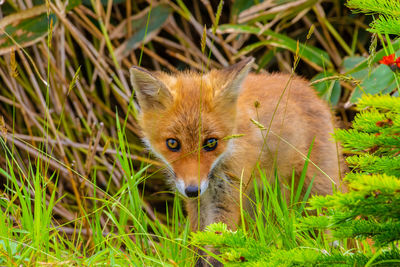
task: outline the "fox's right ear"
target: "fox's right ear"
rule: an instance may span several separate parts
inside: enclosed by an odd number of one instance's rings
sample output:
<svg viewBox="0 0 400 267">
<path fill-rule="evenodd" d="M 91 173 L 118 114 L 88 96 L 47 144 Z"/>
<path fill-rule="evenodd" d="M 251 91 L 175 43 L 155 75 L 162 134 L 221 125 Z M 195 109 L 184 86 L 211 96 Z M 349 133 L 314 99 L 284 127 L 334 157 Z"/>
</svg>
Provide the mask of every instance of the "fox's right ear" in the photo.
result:
<svg viewBox="0 0 400 267">
<path fill-rule="evenodd" d="M 224 87 L 220 90 L 219 94 L 219 98 L 221 102 L 230 104 L 236 101 L 240 93 L 242 84 L 249 72 L 254 61 L 254 58 L 248 58 L 243 60 L 236 64 L 226 68 L 217 72 L 221 73 L 224 80 L 226 82 Z"/>
<path fill-rule="evenodd" d="M 170 92 L 163 82 L 158 79 L 152 74 L 148 71 L 142 68 L 134 66 L 130 70 L 130 74 L 131 84 L 137 95 L 138 102 L 141 109 L 146 109 L 165 108 L 166 103 L 172 100 L 172 96 Z"/>
</svg>

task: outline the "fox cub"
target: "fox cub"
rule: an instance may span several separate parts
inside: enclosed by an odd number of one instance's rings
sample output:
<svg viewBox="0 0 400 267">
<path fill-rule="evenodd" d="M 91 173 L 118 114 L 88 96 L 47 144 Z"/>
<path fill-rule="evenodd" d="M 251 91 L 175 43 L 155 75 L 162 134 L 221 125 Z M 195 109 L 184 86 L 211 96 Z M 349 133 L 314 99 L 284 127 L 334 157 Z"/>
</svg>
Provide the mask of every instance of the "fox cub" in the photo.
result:
<svg viewBox="0 0 400 267">
<path fill-rule="evenodd" d="M 140 107 L 139 120 L 145 143 L 153 153 L 165 163 L 170 181 L 184 198 L 192 230 L 201 230 L 211 223 L 218 222 L 225 222 L 231 229 L 235 229 L 239 222 L 240 212 L 239 204 L 241 195 L 246 202 L 247 195 L 251 195 L 253 180 L 259 173 L 257 165 L 268 172 L 272 181 L 275 168 L 280 178 L 284 178 L 290 186 L 293 172 L 298 179 L 302 171 L 306 156 L 313 143 L 304 186 L 306 189 L 312 180 L 312 194 L 332 194 L 333 186 L 339 184 L 339 160 L 337 148 L 330 135 L 333 131 L 333 120 L 328 105 L 318 98 L 308 82 L 300 78 L 282 74 L 255 74 L 249 73 L 253 60 L 242 61 L 230 67 L 220 70 L 212 70 L 208 73 L 184 72 L 172 75 L 162 72 L 151 72 L 135 66 L 130 69 L 131 80 Z M 240 192 L 240 183 L 242 183 L 242 196 Z"/>
</svg>

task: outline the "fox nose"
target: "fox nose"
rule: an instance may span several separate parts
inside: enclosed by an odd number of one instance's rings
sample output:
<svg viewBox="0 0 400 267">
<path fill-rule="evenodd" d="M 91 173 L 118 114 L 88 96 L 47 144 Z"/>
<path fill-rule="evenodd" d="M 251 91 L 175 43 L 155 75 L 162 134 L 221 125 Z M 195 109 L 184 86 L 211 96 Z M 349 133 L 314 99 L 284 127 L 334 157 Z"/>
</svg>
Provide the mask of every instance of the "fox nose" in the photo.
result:
<svg viewBox="0 0 400 267">
<path fill-rule="evenodd" d="M 198 186 L 188 186 L 187 188 L 186 186 L 185 192 L 187 196 L 188 197 L 193 198 L 197 197 L 199 193 L 199 189 Z"/>
</svg>

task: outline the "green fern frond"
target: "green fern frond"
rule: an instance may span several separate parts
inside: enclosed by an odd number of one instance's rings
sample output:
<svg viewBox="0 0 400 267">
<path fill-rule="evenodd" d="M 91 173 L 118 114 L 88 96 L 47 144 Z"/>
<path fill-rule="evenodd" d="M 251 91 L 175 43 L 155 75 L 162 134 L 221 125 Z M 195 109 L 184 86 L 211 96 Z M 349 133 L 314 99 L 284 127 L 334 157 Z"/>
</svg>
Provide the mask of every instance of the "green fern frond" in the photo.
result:
<svg viewBox="0 0 400 267">
<path fill-rule="evenodd" d="M 386 194 L 400 194 L 400 179 L 394 176 L 390 176 L 386 174 L 376 174 L 368 175 L 356 173 L 349 173 L 346 177 L 346 181 L 349 181 L 349 187 L 353 188 L 358 191 L 363 191 L 368 193 L 374 190 L 378 190 L 378 189 Z"/>
<path fill-rule="evenodd" d="M 364 110 L 357 114 L 353 121 L 353 126 L 352 124 L 353 129 L 358 131 L 362 131 L 366 133 L 375 133 L 379 132 L 383 129 L 377 125 L 377 123 L 390 119 L 390 120 L 394 120 L 396 116 L 395 116 L 391 113 L 382 113 L 375 109 L 370 109 L 368 110 Z"/>
<path fill-rule="evenodd" d="M 395 0 L 348 0 L 346 5 L 350 8 L 353 9 L 353 12 L 360 12 L 368 14 L 373 14 L 375 13 L 382 14 L 390 16 L 400 16 L 400 2 Z"/>
<path fill-rule="evenodd" d="M 348 157 L 346 160 L 348 164 L 356 170 L 367 173 L 371 173 L 384 174 L 400 177 L 400 156 L 393 157 L 385 156 L 380 157 L 372 155 L 367 155 L 358 156 L 360 155 Z M 399 185 L 400 187 L 400 182 Z"/>
<path fill-rule="evenodd" d="M 388 16 L 380 16 L 379 18 L 375 20 L 370 24 L 371 28 L 371 29 L 368 30 L 371 32 L 377 33 L 388 34 L 400 35 L 400 20 L 398 17 Z"/>
<path fill-rule="evenodd" d="M 374 241 L 376 246 L 380 247 L 388 244 L 395 241 L 400 240 L 400 222 L 389 222 L 379 223 L 375 221 L 358 220 L 354 220 L 345 223 L 336 229 L 334 233 L 336 238 L 362 238 L 360 239 L 368 238 L 372 238 Z"/>
<path fill-rule="evenodd" d="M 275 248 L 275 247 L 260 243 L 250 236 L 245 235 L 243 231 L 228 231 L 225 224 L 220 223 L 210 225 L 204 232 L 197 232 L 192 234 L 192 242 L 197 246 L 210 246 L 219 249 L 221 259 L 223 259 L 224 266 L 308 266 L 316 264 L 319 258 L 322 255 L 320 251 L 312 249 L 300 249 L 284 250 Z"/>
<path fill-rule="evenodd" d="M 362 266 L 366 266 L 371 259 L 372 255 L 360 253 L 353 253 L 355 254 L 349 253 L 344 254 L 334 253 L 336 254 L 326 255 L 320 259 L 321 264 L 318 266 L 351 266 L 355 267 Z M 376 257 L 374 257 L 374 262 L 373 266 L 397 266 L 400 262 L 400 253 L 398 249 L 389 250 L 383 251 Z"/>
<path fill-rule="evenodd" d="M 373 134 L 361 132 L 358 131 L 353 129 L 348 129 L 350 130 L 336 130 L 334 134 L 335 139 L 341 142 L 341 143 L 345 150 L 348 150 L 352 152 L 356 152 L 365 151 L 375 147 L 377 138 L 377 136 Z"/>
<path fill-rule="evenodd" d="M 202 232 L 193 233 L 193 240 L 199 245 L 219 247 L 220 251 L 220 258 L 223 259 L 224 266 L 325 266 L 364 266 L 374 256 L 370 254 L 354 253 L 341 254 L 337 252 L 331 253 L 325 250 L 321 250 L 313 248 L 300 247 L 288 250 L 278 249 L 272 246 L 263 245 L 255 240 L 251 237 L 247 236 L 241 231 L 229 231 L 221 225 L 213 224 L 206 230 L 207 236 Z M 400 227 L 395 223 L 389 223 L 385 224 L 380 228 L 374 228 L 373 224 L 362 221 L 357 222 L 348 222 L 345 228 L 336 234 L 347 237 L 357 235 L 365 237 L 373 237 L 376 242 L 380 242 L 380 237 L 390 233 L 390 231 L 395 230 L 393 237 L 398 237 Z M 389 250 L 383 250 L 379 255 L 375 257 L 374 263 L 400 262 L 400 253 L 397 248 Z M 235 244 L 235 240 L 246 240 L 245 244 L 241 242 Z M 315 221 L 323 217 L 316 217 Z M 221 244 L 219 240 L 226 240 Z M 218 231 L 222 228 L 222 232 Z"/>
<path fill-rule="evenodd" d="M 400 113 L 400 102 L 398 98 L 390 96 L 391 95 L 364 95 L 360 100 L 357 105 L 357 108 L 360 110 L 373 107 L 379 110 L 384 112 L 391 111 L 395 113 Z"/>
</svg>

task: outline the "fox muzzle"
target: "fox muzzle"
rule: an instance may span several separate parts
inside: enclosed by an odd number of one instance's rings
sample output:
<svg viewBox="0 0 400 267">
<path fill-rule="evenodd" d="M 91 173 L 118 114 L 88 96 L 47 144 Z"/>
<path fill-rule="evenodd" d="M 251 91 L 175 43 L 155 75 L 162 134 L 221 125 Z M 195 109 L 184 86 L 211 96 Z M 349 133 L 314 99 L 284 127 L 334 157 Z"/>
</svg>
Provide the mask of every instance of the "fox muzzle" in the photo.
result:
<svg viewBox="0 0 400 267">
<path fill-rule="evenodd" d="M 184 196 L 190 198 L 195 198 L 200 196 L 207 190 L 209 182 L 207 181 L 209 180 L 204 180 L 200 182 L 200 188 L 198 184 L 192 185 L 194 184 L 185 184 L 185 182 L 181 179 L 177 179 L 176 182 L 176 186 L 179 192 Z"/>
</svg>

